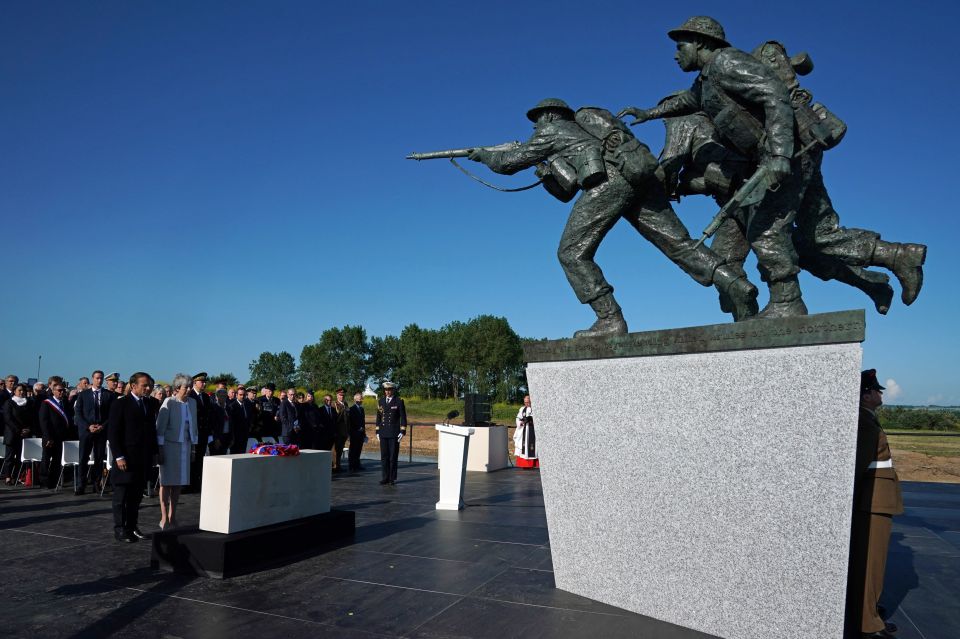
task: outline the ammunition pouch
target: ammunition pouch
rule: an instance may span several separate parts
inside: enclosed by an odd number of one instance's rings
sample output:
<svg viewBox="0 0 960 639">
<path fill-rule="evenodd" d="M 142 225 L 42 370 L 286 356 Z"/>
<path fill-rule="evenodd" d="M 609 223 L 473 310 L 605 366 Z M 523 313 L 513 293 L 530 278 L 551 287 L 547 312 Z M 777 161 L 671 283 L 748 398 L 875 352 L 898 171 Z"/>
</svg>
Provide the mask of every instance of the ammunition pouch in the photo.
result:
<svg viewBox="0 0 960 639">
<path fill-rule="evenodd" d="M 604 156 L 602 147 L 598 144 L 591 144 L 582 146 L 581 151 L 578 155 L 579 165 L 577 168 L 577 179 L 581 187 L 584 191 L 588 190 L 603 183 L 607 178 L 606 168 L 604 162 Z"/>
<path fill-rule="evenodd" d="M 549 193 L 562 202 L 566 203 L 572 200 L 579 190 L 578 177 L 577 172 L 569 162 L 561 156 L 555 155 L 548 159 L 546 163 L 539 164 L 534 172 L 540 178 L 545 189 Z"/>
<path fill-rule="evenodd" d="M 763 125 L 743 107 L 728 96 L 724 101 L 724 107 L 712 118 L 718 131 L 737 151 L 748 157 L 755 157 L 763 150 L 766 137 Z"/>
<path fill-rule="evenodd" d="M 655 173 L 658 167 L 657 161 L 647 146 L 632 136 L 622 141 L 612 139 L 618 135 L 615 131 L 605 142 L 604 146 L 606 150 L 605 157 L 610 164 L 616 168 L 628 183 L 635 187 L 642 187 Z"/>
</svg>

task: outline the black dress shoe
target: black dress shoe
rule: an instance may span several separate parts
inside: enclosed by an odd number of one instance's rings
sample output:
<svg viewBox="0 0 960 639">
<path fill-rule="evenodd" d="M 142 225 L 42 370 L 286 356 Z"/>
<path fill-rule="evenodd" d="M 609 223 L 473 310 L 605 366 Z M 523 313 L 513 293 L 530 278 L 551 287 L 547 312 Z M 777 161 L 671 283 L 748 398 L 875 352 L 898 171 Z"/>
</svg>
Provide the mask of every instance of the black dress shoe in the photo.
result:
<svg viewBox="0 0 960 639">
<path fill-rule="evenodd" d="M 132 536 L 138 539 L 145 540 L 150 536 L 144 533 L 138 528 L 134 528 L 131 532 Z"/>
<path fill-rule="evenodd" d="M 115 533 L 115 537 L 118 542 L 133 543 L 137 542 L 137 538 L 128 532 L 124 531 Z"/>
<path fill-rule="evenodd" d="M 890 634 L 895 634 L 898 630 L 898 626 L 894 623 L 885 620 L 885 631 Z"/>
<path fill-rule="evenodd" d="M 870 633 L 861 633 L 861 639 L 896 639 L 894 635 L 889 633 L 885 630 L 881 630 L 876 632 Z"/>
<path fill-rule="evenodd" d="M 76 496 L 80 496 L 84 495 L 85 491 L 86 490 L 82 487 L 74 490 L 74 495 Z"/>
<path fill-rule="evenodd" d="M 382 480 L 378 483 L 381 485 L 385 485 L 389 483 L 389 481 L 387 480 Z"/>
<path fill-rule="evenodd" d="M 388 483 L 390 483 L 390 485 L 396 485 L 396 480 L 392 480 Z"/>
</svg>

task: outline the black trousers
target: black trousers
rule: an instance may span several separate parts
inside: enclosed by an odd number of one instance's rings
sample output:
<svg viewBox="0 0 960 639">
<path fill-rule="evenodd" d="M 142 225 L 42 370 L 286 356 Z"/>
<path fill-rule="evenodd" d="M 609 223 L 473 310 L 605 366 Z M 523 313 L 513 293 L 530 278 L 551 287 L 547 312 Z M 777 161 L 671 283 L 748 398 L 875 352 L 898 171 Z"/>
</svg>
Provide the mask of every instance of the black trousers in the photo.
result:
<svg viewBox="0 0 960 639">
<path fill-rule="evenodd" d="M 105 428 L 95 434 L 86 431 L 80 435 L 79 442 L 79 455 L 80 465 L 78 471 L 79 476 L 77 484 L 77 488 L 84 488 L 87 481 L 88 468 L 87 463 L 92 451 L 94 459 L 94 464 L 92 468 L 95 482 L 102 477 L 102 472 L 106 455 L 106 450 L 107 432 Z"/>
<path fill-rule="evenodd" d="M 58 482 L 61 469 L 62 449 L 62 442 L 58 441 L 54 441 L 50 447 L 44 446 L 41 460 L 40 473 L 41 484 L 47 488 L 55 488 Z"/>
<path fill-rule="evenodd" d="M 350 443 L 348 455 L 348 467 L 350 471 L 355 471 L 360 470 L 360 458 L 364 441 L 365 433 L 362 432 L 358 433 L 351 433 L 350 438 Z"/>
<path fill-rule="evenodd" d="M 11 477 L 15 478 L 15 469 L 20 459 L 20 455 L 22 447 L 22 438 L 17 438 L 6 444 L 6 453 L 2 465 L 2 480 Z"/>
<path fill-rule="evenodd" d="M 334 458 L 334 470 L 340 470 L 343 452 L 347 439 L 348 439 L 346 435 L 342 435 L 338 433 L 335 437 L 333 456 Z"/>
<path fill-rule="evenodd" d="M 399 450 L 400 446 L 396 436 L 380 436 L 382 479 L 388 481 L 396 481 Z"/>
<path fill-rule="evenodd" d="M 112 499 L 112 506 L 116 534 L 131 531 L 138 526 L 139 509 L 145 486 L 145 477 L 139 472 L 135 479 L 128 483 L 114 484 Z"/>
<path fill-rule="evenodd" d="M 208 429 L 198 430 L 198 442 L 195 448 L 195 453 L 194 457 L 191 461 L 191 470 L 190 468 L 191 480 L 190 487 L 195 490 L 199 490 L 201 483 L 203 458 L 206 454 L 208 443 L 208 438 L 211 433 Z"/>
</svg>

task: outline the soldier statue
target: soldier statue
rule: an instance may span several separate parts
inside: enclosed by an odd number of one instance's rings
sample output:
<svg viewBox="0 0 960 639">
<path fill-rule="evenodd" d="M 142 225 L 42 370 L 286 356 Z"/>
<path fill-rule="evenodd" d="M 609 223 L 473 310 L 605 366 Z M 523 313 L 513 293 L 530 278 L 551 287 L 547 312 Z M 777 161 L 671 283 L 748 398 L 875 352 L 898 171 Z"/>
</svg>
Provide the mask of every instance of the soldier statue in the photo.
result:
<svg viewBox="0 0 960 639">
<path fill-rule="evenodd" d="M 725 294 L 741 319 L 749 317 L 757 312 L 757 290 L 742 273 L 730 268 L 713 252 L 703 245 L 697 246 L 672 208 L 657 171 L 657 163 L 647 147 L 638 141 L 624 124 L 607 110 L 586 107 L 575 112 L 560 99 L 545 99 L 528 111 L 527 116 L 535 125 L 534 135 L 525 143 L 471 149 L 466 154 L 469 159 L 483 163 L 497 173 L 512 174 L 535 165 L 546 189 L 563 201 L 569 201 L 578 190 L 583 191 L 570 213 L 560 241 L 558 257 L 570 284 L 581 303 L 590 304 L 597 318 L 591 328 L 575 332 L 575 337 L 618 335 L 627 333 L 627 325 L 609 283 L 593 259 L 601 241 L 621 217 L 701 285 L 714 285 Z"/>
<path fill-rule="evenodd" d="M 795 65 L 779 42 L 765 42 L 751 55 L 730 46 L 721 25 L 710 17 L 695 16 L 667 35 L 677 42 L 676 60 L 684 71 L 701 71 L 692 88 L 665 98 L 655 109 L 625 108 L 619 115 L 634 115 L 633 124 L 655 118 L 685 118 L 668 128 L 668 132 L 690 141 L 691 148 L 666 155 L 665 175 L 677 176 L 676 158 L 692 161 L 692 172 L 680 187 L 716 195 L 719 202 L 730 196 L 731 187 L 757 170 L 764 170 L 769 178 L 762 199 L 747 210 L 738 210 L 719 227 L 712 249 L 740 273 L 748 245 L 757 255 L 761 276 L 770 288 L 770 303 L 757 317 L 776 317 L 806 314 L 796 274 L 801 266 L 822 279 L 837 279 L 867 292 L 879 312 L 886 313 L 893 295 L 886 276 L 861 267 L 876 265 L 891 269 L 902 285 L 902 301 L 909 306 L 921 289 L 926 246 L 885 242 L 873 231 L 841 227 L 825 188 L 820 169 L 823 151 L 840 142 L 846 127 L 820 104 L 810 104 L 812 98 L 796 81 L 797 70 L 809 72 L 813 64 L 801 56 Z M 738 315 L 721 290 L 721 308 Z"/>
</svg>

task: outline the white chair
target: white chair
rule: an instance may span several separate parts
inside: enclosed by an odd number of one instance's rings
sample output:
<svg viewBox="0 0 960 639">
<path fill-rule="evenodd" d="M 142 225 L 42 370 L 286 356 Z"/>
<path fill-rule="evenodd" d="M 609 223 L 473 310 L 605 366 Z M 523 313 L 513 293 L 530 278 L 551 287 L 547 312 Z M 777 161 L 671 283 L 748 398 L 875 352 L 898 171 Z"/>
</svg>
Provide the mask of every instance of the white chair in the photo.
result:
<svg viewBox="0 0 960 639">
<path fill-rule="evenodd" d="M 109 440 L 106 442 L 106 465 L 107 473 L 106 477 L 102 483 L 100 495 L 102 497 L 106 487 L 110 480 L 110 473 L 113 467 L 115 461 L 111 450 Z"/>
<path fill-rule="evenodd" d="M 259 441 L 255 438 L 247 438 L 246 448 L 244 452 L 248 452 L 259 445 Z"/>
<path fill-rule="evenodd" d="M 68 466 L 71 467 L 73 478 L 75 488 L 76 488 L 80 462 L 80 454 L 79 441 L 72 440 L 62 442 L 61 471 L 55 491 L 62 490 L 65 471 Z"/>
<path fill-rule="evenodd" d="M 6 465 L 6 451 L 7 449 L 4 440 L 3 436 L 0 436 L 0 454 L 3 458 L 3 462 L 0 465 L 0 474 L 1 476 Z"/>
<path fill-rule="evenodd" d="M 39 487 L 40 483 L 35 471 L 35 464 L 40 463 L 42 459 L 43 451 L 42 438 L 26 438 L 22 440 L 21 459 L 21 468 L 17 478 L 17 483 L 20 483 L 25 472 L 24 464 L 29 462 L 32 476 L 32 481 L 35 486 Z"/>
<path fill-rule="evenodd" d="M 272 445 L 277 444 L 277 440 L 275 438 L 271 437 L 263 437 L 261 440 L 264 445 Z"/>
</svg>

